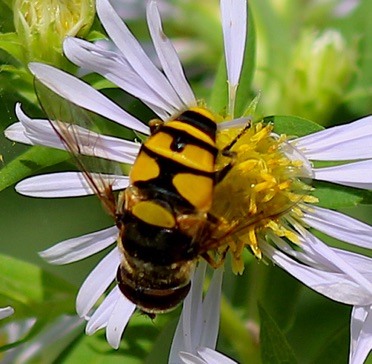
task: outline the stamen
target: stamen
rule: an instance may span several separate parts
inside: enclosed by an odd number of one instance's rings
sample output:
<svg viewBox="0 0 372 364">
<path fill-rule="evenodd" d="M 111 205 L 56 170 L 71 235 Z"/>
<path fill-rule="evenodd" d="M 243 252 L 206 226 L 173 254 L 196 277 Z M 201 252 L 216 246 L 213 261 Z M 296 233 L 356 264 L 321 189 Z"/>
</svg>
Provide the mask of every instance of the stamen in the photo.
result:
<svg viewBox="0 0 372 364">
<path fill-rule="evenodd" d="M 217 137 L 217 142 L 220 149 L 224 149 L 223 142 L 226 146 L 239 135 L 238 139 L 231 149 L 236 155 L 232 169 L 216 187 L 211 213 L 218 217 L 222 217 L 226 224 L 225 234 L 221 233 L 232 256 L 233 271 L 240 274 L 244 268 L 242 256 L 245 247 L 249 247 L 255 257 L 260 260 L 262 255 L 259 245 L 259 240 L 266 240 L 267 236 L 273 235 L 285 239 L 294 244 L 300 244 L 300 239 L 296 232 L 291 229 L 287 222 L 286 216 L 302 216 L 301 207 L 297 206 L 303 202 L 316 202 L 316 198 L 307 194 L 312 190 L 310 186 L 303 182 L 300 178 L 304 176 L 303 160 L 290 160 L 288 155 L 299 155 L 296 151 L 291 151 L 285 135 L 277 136 L 272 133 L 273 125 L 269 124 L 258 123 L 253 125 L 241 135 L 241 129 L 236 128 L 221 130 Z M 226 164 L 226 157 L 221 156 L 217 163 L 218 170 Z"/>
</svg>

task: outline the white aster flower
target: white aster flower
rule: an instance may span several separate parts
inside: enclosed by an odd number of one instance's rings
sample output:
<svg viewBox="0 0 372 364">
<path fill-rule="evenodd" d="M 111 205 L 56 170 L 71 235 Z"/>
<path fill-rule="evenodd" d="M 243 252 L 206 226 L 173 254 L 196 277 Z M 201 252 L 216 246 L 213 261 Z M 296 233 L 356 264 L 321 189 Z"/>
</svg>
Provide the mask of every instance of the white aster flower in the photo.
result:
<svg viewBox="0 0 372 364">
<path fill-rule="evenodd" d="M 300 199 L 287 183 L 278 184 L 266 170 L 259 191 L 270 191 L 268 184 L 273 183 L 288 198 L 293 197 L 293 204 L 279 214 L 264 215 L 264 219 L 253 219 L 249 229 L 234 246 L 228 242 L 236 270 L 241 270 L 240 253 L 248 245 L 257 257 L 265 257 L 284 269 L 314 290 L 334 300 L 355 306 L 352 317 L 352 337 L 350 363 L 362 363 L 372 346 L 369 333 L 371 329 L 369 310 L 372 305 L 371 259 L 365 256 L 328 246 L 308 231 L 310 227 L 354 246 L 372 248 L 372 228 L 343 214 L 311 205 L 315 200 L 305 194 Z M 69 38 L 64 43 L 65 54 L 75 64 L 100 74 L 140 100 L 162 119 L 166 120 L 198 103 L 186 79 L 174 48 L 162 30 L 159 14 L 155 2 L 150 0 L 147 9 L 147 20 L 150 32 L 163 72 L 156 68 L 107 0 L 97 0 L 97 11 L 102 24 L 118 51 L 110 51 L 81 39 Z M 252 163 L 239 148 L 267 139 L 274 152 L 270 157 L 273 162 L 283 161 L 293 171 L 296 177 L 310 177 L 314 179 L 364 189 L 372 189 L 372 150 L 369 145 L 372 134 L 372 117 L 367 117 L 345 126 L 340 126 L 288 141 L 273 134 L 269 126 L 257 125 L 237 142 L 238 161 L 231 172 L 236 178 L 226 177 L 225 187 L 232 188 L 238 183 L 251 186 L 246 177 Z M 201 267 L 193 280 L 193 287 L 186 300 L 171 352 L 170 363 L 180 363 L 179 352 L 184 352 L 182 360 L 196 358 L 202 363 L 213 363 L 219 355 L 201 347 L 215 348 L 218 331 L 218 308 L 214 299 L 220 295 L 221 272 L 217 271 L 205 300 L 201 299 L 203 272 Z M 119 250 L 116 246 L 93 270 L 82 285 L 77 298 L 77 312 L 88 320 L 87 333 L 91 334 L 105 326 L 108 341 L 115 348 L 119 347 L 122 332 L 136 307 L 114 287 L 97 309 L 91 313 L 97 301 L 115 279 L 117 268 L 122 258 Z M 50 66 L 33 63 L 29 68 L 37 78 L 54 92 L 79 106 L 103 116 L 126 127 L 148 134 L 148 128 L 103 95 L 78 79 Z M 243 59 L 246 30 L 246 0 L 221 0 L 221 8 L 229 91 L 228 118 L 235 119 L 234 105 Z M 45 197 L 80 196 L 94 193 L 78 171 L 32 177 L 16 185 L 19 192 L 31 196 Z M 64 264 L 85 258 L 114 244 L 118 234 L 116 226 L 60 243 L 42 253 L 44 258 L 55 264 Z M 105 157 L 122 163 L 133 163 L 139 150 L 139 144 L 108 136 L 95 134 L 80 127 L 75 128 L 81 142 L 80 153 L 88 155 Z M 32 120 L 26 116 L 18 105 L 16 111 L 20 121 L 6 130 L 7 138 L 25 143 L 65 149 L 50 123 L 44 120 Z M 244 198 L 239 202 L 244 216 L 248 216 L 247 211 L 257 210 L 257 204 L 244 186 L 249 202 L 246 209 Z M 114 188 L 122 189 L 129 185 L 127 176 L 103 176 L 115 182 Z M 244 118 L 226 122 L 219 128 L 228 132 L 246 122 Z M 312 161 L 343 161 L 335 167 L 313 168 Z M 93 148 L 88 142 L 99 138 L 101 142 Z M 236 210 L 237 203 L 225 199 L 222 203 L 230 203 Z M 261 155 L 252 147 L 258 157 L 265 161 L 266 155 Z M 259 179 L 264 172 L 255 168 Z M 262 199 L 268 200 L 267 192 Z M 265 212 L 265 206 L 258 206 Z"/>
</svg>

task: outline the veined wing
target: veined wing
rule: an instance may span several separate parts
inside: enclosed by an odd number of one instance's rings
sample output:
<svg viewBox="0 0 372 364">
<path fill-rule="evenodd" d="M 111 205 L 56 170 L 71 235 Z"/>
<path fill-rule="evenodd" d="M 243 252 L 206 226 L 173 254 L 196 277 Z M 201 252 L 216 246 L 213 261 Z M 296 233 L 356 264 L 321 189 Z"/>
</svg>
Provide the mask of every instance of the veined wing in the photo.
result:
<svg viewBox="0 0 372 364">
<path fill-rule="evenodd" d="M 94 121 L 95 115 L 88 111 L 59 96 L 35 78 L 35 90 L 40 103 L 49 120 L 51 126 L 73 157 L 77 166 L 81 171 L 89 187 L 98 197 L 109 214 L 115 218 L 116 214 L 116 201 L 113 191 L 113 185 L 115 181 L 115 175 L 122 175 L 125 167 L 122 163 L 111 160 L 108 154 L 110 137 L 105 138 L 100 134 L 97 125 Z"/>
</svg>

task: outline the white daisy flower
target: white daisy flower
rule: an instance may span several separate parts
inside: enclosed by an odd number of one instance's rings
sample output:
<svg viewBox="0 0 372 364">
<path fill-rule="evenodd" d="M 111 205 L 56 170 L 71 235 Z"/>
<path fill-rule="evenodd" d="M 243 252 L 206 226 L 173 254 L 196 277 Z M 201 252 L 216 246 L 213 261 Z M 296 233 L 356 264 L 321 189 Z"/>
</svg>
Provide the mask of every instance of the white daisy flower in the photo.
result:
<svg viewBox="0 0 372 364">
<path fill-rule="evenodd" d="M 225 245 L 230 251 L 235 271 L 243 271 L 241 253 L 248 245 L 256 257 L 270 260 L 316 291 L 334 300 L 355 306 L 352 317 L 352 337 L 350 363 L 361 363 L 371 349 L 369 309 L 372 305 L 371 260 L 365 256 L 328 246 L 308 231 L 310 227 L 355 246 L 370 248 L 372 244 L 372 227 L 340 213 L 311 205 L 317 200 L 310 195 L 310 188 L 299 180 L 303 177 L 364 189 L 372 189 L 372 151 L 369 144 L 372 134 L 372 117 L 367 117 L 348 125 L 336 127 L 292 140 L 274 134 L 271 125 L 255 124 L 230 149 L 236 153 L 236 163 L 224 180 L 216 187 L 214 212 L 227 211 L 221 214 L 232 227 L 237 222 L 242 228 L 234 231 L 233 239 L 227 239 Z M 156 68 L 107 0 L 97 0 L 97 11 L 103 26 L 119 51 L 113 52 L 79 39 L 69 38 L 64 43 L 65 55 L 76 64 L 100 74 L 140 100 L 162 119 L 167 120 L 187 109 L 197 106 L 197 101 L 186 79 L 174 48 L 162 30 L 159 13 L 154 1 L 150 1 L 147 8 L 147 20 L 150 32 L 163 72 Z M 108 341 L 115 348 L 119 347 L 121 336 L 135 307 L 115 286 L 97 309 L 91 314 L 97 301 L 113 282 L 122 258 L 119 250 L 116 246 L 97 266 L 82 285 L 77 298 L 77 312 L 88 320 L 87 333 L 91 334 L 105 326 Z M 217 271 L 210 289 L 203 302 L 201 298 L 203 273 L 201 267 L 193 280 L 193 288 L 187 298 L 174 341 L 170 358 L 171 363 L 181 362 L 178 353 L 185 352 L 203 362 L 212 363 L 217 354 L 205 355 L 204 347 L 215 348 L 218 331 L 218 307 L 213 305 L 220 294 L 221 272 Z M 234 119 L 221 124 L 218 143 L 224 146 L 233 140 L 247 119 L 235 119 L 234 104 L 244 55 L 247 15 L 246 0 L 221 0 L 221 7 L 228 80 L 228 119 Z M 33 63 L 29 68 L 40 81 L 57 94 L 77 105 L 139 132 L 148 133 L 147 127 L 93 88 L 76 78 L 50 66 Z M 92 194 L 92 189 L 79 172 L 67 172 L 34 177 L 17 184 L 17 190 L 25 195 L 43 197 L 76 196 Z M 41 254 L 44 258 L 56 264 L 64 264 L 85 258 L 115 243 L 119 229 L 111 228 L 60 243 Z M 125 163 L 133 163 L 139 150 L 139 144 L 95 133 L 76 126 L 75 133 L 81 143 L 79 153 L 94 156 L 99 156 Z M 28 119 L 18 104 L 16 111 L 20 121 L 6 130 L 7 138 L 25 143 L 66 149 L 48 121 Z M 107 176 L 101 178 L 115 181 L 114 189 L 122 189 L 128 186 L 128 178 L 119 175 Z M 315 169 L 311 161 L 344 161 L 341 165 Z M 91 140 L 101 141 L 92 147 Z M 198 319 L 208 314 L 205 320 Z"/>
</svg>

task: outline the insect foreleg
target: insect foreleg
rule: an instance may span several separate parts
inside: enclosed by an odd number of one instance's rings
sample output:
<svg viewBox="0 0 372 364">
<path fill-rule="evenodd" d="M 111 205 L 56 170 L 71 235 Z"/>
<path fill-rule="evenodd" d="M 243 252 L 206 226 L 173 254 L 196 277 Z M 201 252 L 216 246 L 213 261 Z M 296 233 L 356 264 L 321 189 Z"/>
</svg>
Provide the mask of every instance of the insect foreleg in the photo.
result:
<svg viewBox="0 0 372 364">
<path fill-rule="evenodd" d="M 202 256 L 213 269 L 217 269 L 222 266 L 226 258 L 227 253 L 229 248 L 229 246 L 227 246 L 223 251 L 222 253 L 219 253 L 219 255 L 218 259 L 214 259 L 208 252 L 202 254 Z"/>
</svg>

